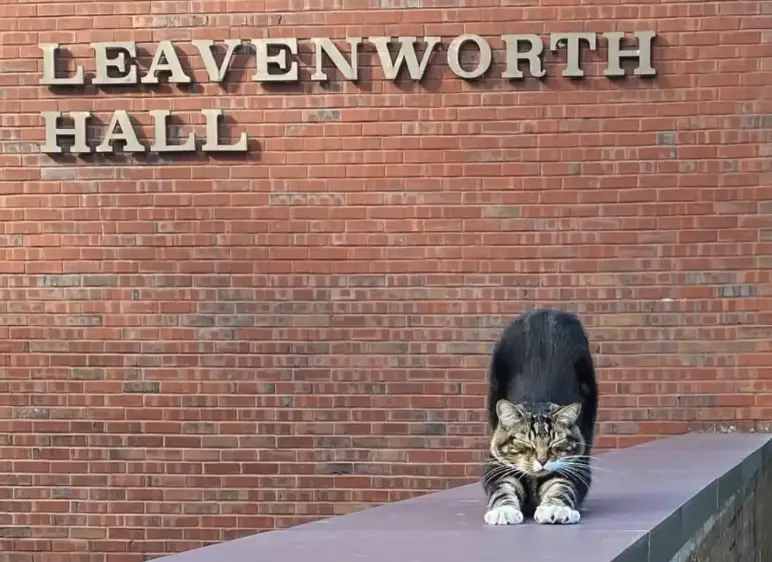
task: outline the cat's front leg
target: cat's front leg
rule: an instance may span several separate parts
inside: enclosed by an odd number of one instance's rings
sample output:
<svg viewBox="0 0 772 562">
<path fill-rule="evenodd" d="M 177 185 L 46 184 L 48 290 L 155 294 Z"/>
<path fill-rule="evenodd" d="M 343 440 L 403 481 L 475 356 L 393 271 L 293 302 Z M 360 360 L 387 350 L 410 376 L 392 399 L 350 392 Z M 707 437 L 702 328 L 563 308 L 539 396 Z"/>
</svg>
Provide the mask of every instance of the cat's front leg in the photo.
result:
<svg viewBox="0 0 772 562">
<path fill-rule="evenodd" d="M 523 522 L 522 506 L 524 501 L 525 491 L 521 483 L 513 476 L 494 477 L 491 483 L 486 478 L 484 485 L 488 499 L 484 521 L 490 525 L 515 525 Z"/>
<path fill-rule="evenodd" d="M 540 487 L 538 493 L 538 503 L 534 515 L 534 520 L 541 524 L 573 524 L 578 523 L 581 517 L 577 507 L 578 491 L 574 482 L 564 478 L 553 478 L 543 483 Z"/>
</svg>

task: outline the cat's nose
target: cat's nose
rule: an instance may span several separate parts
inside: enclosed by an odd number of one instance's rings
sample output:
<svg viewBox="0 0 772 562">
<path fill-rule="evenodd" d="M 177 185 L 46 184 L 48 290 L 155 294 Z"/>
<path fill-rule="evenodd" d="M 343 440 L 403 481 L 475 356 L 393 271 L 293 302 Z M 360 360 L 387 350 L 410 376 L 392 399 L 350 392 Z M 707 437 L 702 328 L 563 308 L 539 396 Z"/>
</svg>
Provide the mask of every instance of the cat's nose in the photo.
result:
<svg viewBox="0 0 772 562">
<path fill-rule="evenodd" d="M 541 466 L 546 465 L 546 464 L 548 461 L 549 460 L 547 456 L 539 456 L 538 458 L 537 456 L 537 461 Z"/>
</svg>

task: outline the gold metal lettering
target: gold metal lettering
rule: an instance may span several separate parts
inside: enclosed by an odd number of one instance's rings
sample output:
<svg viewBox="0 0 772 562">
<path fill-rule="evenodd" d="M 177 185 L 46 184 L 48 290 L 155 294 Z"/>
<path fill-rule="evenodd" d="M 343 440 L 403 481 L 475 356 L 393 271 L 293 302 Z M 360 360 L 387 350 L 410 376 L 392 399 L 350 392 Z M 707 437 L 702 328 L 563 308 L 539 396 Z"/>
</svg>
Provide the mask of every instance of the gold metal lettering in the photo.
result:
<svg viewBox="0 0 772 562">
<path fill-rule="evenodd" d="M 205 109 L 200 112 L 206 117 L 206 141 L 202 148 L 203 152 L 246 152 L 248 149 L 248 138 L 246 133 L 242 132 L 239 139 L 236 143 L 229 145 L 220 144 L 219 126 L 220 120 L 223 116 L 223 111 L 220 109 Z"/>
<path fill-rule="evenodd" d="M 490 67 L 492 62 L 492 51 L 490 46 L 487 41 L 478 35 L 470 34 L 458 35 L 450 44 L 448 50 L 448 63 L 452 72 L 461 78 L 466 79 L 474 79 L 479 77 L 485 73 Z M 479 52 L 479 61 L 476 68 L 472 70 L 466 70 L 462 68 L 460 61 L 460 51 L 463 45 L 468 42 L 472 42 L 476 44 Z"/>
<path fill-rule="evenodd" d="M 621 42 L 624 37 L 624 32 L 604 32 L 603 35 L 608 41 L 608 67 L 604 71 L 604 75 L 610 77 L 624 76 L 625 72 L 620 63 L 622 58 L 629 58 L 638 59 L 638 66 L 634 69 L 633 74 L 639 76 L 652 76 L 656 75 L 656 70 L 652 65 L 652 51 L 653 41 L 656 36 L 656 32 L 652 31 L 642 31 L 633 33 L 637 40 L 637 48 L 633 49 L 621 49 Z"/>
<path fill-rule="evenodd" d="M 87 122 L 91 115 L 90 111 L 70 112 L 69 115 L 74 121 L 74 127 L 65 129 L 58 127 L 58 120 L 63 117 L 62 112 L 56 111 L 48 111 L 40 113 L 45 121 L 45 142 L 41 147 L 41 152 L 49 154 L 59 154 L 63 153 L 62 147 L 58 145 L 57 139 L 62 136 L 69 136 L 74 137 L 74 142 L 69 152 L 76 154 L 85 153 L 90 153 L 91 149 L 87 143 Z"/>
<path fill-rule="evenodd" d="M 565 41 L 567 55 L 566 62 L 566 68 L 562 71 L 562 76 L 573 78 L 580 78 L 584 76 L 584 71 L 580 68 L 581 41 L 585 41 L 588 45 L 589 49 L 594 51 L 597 47 L 597 42 L 595 33 L 589 32 L 560 32 L 551 34 L 550 41 L 550 50 L 555 51 L 562 48 L 561 42 Z"/>
<path fill-rule="evenodd" d="M 39 81 L 40 85 L 56 86 L 63 85 L 85 85 L 85 75 L 83 65 L 77 65 L 76 70 L 74 75 L 69 77 L 56 77 L 56 57 L 57 53 L 60 49 L 59 43 L 45 43 L 37 45 L 43 52 L 43 74 Z"/>
<path fill-rule="evenodd" d="M 138 84 L 137 66 L 132 63 L 127 72 L 127 65 L 126 54 L 135 59 L 137 55 L 135 42 L 99 42 L 90 44 L 95 53 L 96 73 L 93 83 L 99 85 L 115 85 Z M 108 69 L 115 68 L 123 75 L 117 77 L 109 76 Z M 109 57 L 112 51 L 116 56 Z"/>
<path fill-rule="evenodd" d="M 140 143 L 135 130 L 128 113 L 124 110 L 116 110 L 107 128 L 107 132 L 102 141 L 96 148 L 96 152 L 101 153 L 110 153 L 114 152 L 113 141 L 124 141 L 124 152 L 143 152 L 147 149 Z"/>
<path fill-rule="evenodd" d="M 413 36 L 407 36 L 399 37 L 400 49 L 394 62 L 389 51 L 389 44 L 393 41 L 392 37 L 370 37 L 369 41 L 375 45 L 386 80 L 396 80 L 403 63 L 407 66 L 409 76 L 413 80 L 418 81 L 422 79 L 433 51 L 440 42 L 440 37 L 431 36 L 422 38 L 426 46 L 421 62 L 418 61 L 415 48 L 418 38 Z"/>
<path fill-rule="evenodd" d="M 358 48 L 362 41 L 362 37 L 351 37 L 346 39 L 350 46 L 350 63 L 347 61 L 333 41 L 328 38 L 312 38 L 311 40 L 315 45 L 315 71 L 311 76 L 311 80 L 316 81 L 326 81 L 328 78 L 323 69 L 323 53 L 327 55 L 344 78 L 355 82 L 358 78 Z"/>
<path fill-rule="evenodd" d="M 211 47 L 215 44 L 212 40 L 193 40 L 192 43 L 198 50 L 203 60 L 205 68 L 208 74 L 210 81 L 220 83 L 224 80 L 229 68 L 236 49 L 242 45 L 242 41 L 237 39 L 229 39 L 224 42 L 227 46 L 227 50 L 224 56 L 222 64 L 218 66 Z"/>
<path fill-rule="evenodd" d="M 256 62 L 257 68 L 252 80 L 263 82 L 293 82 L 298 80 L 298 64 L 296 60 L 288 61 L 287 50 L 295 57 L 298 52 L 298 42 L 296 38 L 272 38 L 270 39 L 252 39 L 251 42 L 254 45 L 256 53 Z M 283 73 L 271 74 L 269 71 L 269 65 L 277 65 Z M 271 55 L 268 54 L 269 46 L 277 46 L 281 48 L 278 53 Z"/>
<path fill-rule="evenodd" d="M 543 67 L 541 57 L 544 50 L 544 45 L 540 37 L 534 34 L 517 34 L 513 35 L 505 35 L 501 36 L 506 46 L 506 69 L 502 74 L 502 78 L 515 79 L 522 79 L 524 74 L 518 67 L 519 60 L 528 60 L 529 66 L 529 71 L 532 76 L 538 78 L 544 77 L 546 73 Z M 531 48 L 527 51 L 520 52 L 519 47 L 520 43 L 529 43 Z"/>
<path fill-rule="evenodd" d="M 141 78 L 141 84 L 158 84 L 159 82 L 157 75 L 160 72 L 167 72 L 171 74 L 169 78 L 169 83 L 182 84 L 187 84 L 192 82 L 192 78 L 183 71 L 181 63 L 174 46 L 170 39 L 159 42 L 152 61 L 146 75 Z"/>
<path fill-rule="evenodd" d="M 154 123 L 154 141 L 150 147 L 150 151 L 159 153 L 180 152 L 194 152 L 196 149 L 196 140 L 194 132 L 190 132 L 184 143 L 180 144 L 169 144 L 168 139 L 168 120 L 172 113 L 168 110 L 151 110 L 150 113 Z"/>
</svg>

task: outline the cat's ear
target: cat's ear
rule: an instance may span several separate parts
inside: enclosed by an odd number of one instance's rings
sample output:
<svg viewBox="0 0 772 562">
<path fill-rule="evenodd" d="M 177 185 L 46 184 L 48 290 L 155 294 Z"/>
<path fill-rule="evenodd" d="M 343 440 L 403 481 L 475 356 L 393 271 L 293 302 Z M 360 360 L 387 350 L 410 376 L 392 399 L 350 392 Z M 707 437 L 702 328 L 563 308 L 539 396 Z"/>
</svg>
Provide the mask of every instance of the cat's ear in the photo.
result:
<svg viewBox="0 0 772 562">
<path fill-rule="evenodd" d="M 552 418 L 558 423 L 565 426 L 573 426 L 576 422 L 581 412 L 581 403 L 577 402 L 565 406 L 552 405 L 550 413 Z"/>
<path fill-rule="evenodd" d="M 521 423 L 526 419 L 527 413 L 520 405 L 516 405 L 505 399 L 500 399 L 496 405 L 496 410 L 499 420 L 500 426 L 507 430 L 512 428 Z"/>
</svg>

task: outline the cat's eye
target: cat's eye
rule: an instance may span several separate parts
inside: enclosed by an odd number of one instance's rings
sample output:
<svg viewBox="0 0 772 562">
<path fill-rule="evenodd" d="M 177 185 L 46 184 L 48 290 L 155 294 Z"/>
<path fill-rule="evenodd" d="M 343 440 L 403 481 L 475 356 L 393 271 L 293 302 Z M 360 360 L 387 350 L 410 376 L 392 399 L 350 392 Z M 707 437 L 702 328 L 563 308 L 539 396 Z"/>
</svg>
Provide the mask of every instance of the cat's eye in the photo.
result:
<svg viewBox="0 0 772 562">
<path fill-rule="evenodd" d="M 521 442 L 512 442 L 503 448 L 507 453 L 516 455 L 523 454 L 527 452 L 533 448 L 529 445 Z"/>
</svg>

